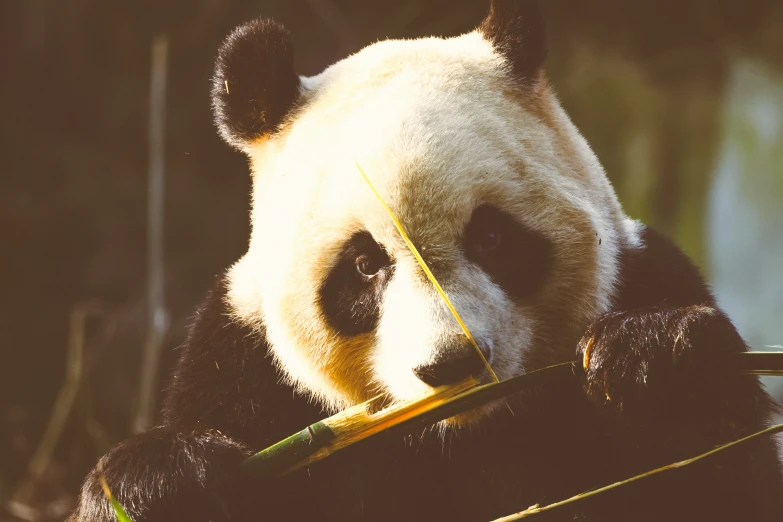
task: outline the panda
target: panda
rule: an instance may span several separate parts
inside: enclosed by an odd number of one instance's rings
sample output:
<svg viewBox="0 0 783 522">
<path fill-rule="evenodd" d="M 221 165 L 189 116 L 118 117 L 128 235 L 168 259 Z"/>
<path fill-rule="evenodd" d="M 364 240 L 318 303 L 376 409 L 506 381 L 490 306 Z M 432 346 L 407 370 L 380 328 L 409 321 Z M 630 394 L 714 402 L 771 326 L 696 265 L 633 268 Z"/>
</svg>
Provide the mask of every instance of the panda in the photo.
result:
<svg viewBox="0 0 783 522">
<path fill-rule="evenodd" d="M 293 72 L 291 36 L 279 23 L 261 18 L 235 29 L 220 48 L 212 86 L 213 111 L 221 138 L 249 157 L 253 177 L 252 232 L 247 253 L 217 280 L 198 311 L 167 390 L 160 425 L 117 445 L 87 477 L 72 522 L 115 520 L 101 485 L 102 478 L 134 521 L 338 520 L 342 521 L 431 520 L 488 521 L 538 504 L 542 506 L 697 454 L 764 428 L 775 408 L 755 377 L 738 373 L 730 356 L 747 348 L 691 261 L 664 236 L 626 216 L 596 156 L 561 108 L 542 71 L 547 47 L 540 8 L 530 0 L 493 0 L 488 15 L 475 31 L 458 37 L 380 41 L 308 78 Z M 243 459 L 329 414 L 381 394 L 391 401 L 415 398 L 435 387 L 472 376 L 487 383 L 489 374 L 356 168 L 368 175 L 446 291 L 494 372 L 503 380 L 559 362 L 582 361 L 572 378 L 490 404 L 408 437 L 382 435 L 282 478 L 259 480 L 240 471 Z M 783 521 L 783 480 L 774 440 L 760 439 L 675 471 L 666 472 L 540 515 L 539 521 Z"/>
</svg>

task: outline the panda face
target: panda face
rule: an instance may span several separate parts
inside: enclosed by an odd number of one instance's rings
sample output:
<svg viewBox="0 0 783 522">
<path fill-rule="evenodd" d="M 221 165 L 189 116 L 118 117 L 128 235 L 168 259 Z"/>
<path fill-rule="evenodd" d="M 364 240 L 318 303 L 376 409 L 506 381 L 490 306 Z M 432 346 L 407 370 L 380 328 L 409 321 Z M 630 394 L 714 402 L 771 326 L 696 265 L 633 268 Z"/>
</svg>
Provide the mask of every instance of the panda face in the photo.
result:
<svg viewBox="0 0 783 522">
<path fill-rule="evenodd" d="M 507 58 L 479 31 L 456 38 L 379 42 L 312 77 L 301 79 L 299 102 L 277 133 L 242 142 L 254 172 L 252 234 L 249 251 L 230 271 L 230 304 L 239 320 L 264 329 L 273 355 L 284 376 L 303 393 L 310 394 L 328 408 L 339 409 L 384 393 L 391 399 L 414 399 L 432 387 L 473 376 L 488 380 L 483 364 L 396 230 L 393 223 L 356 168 L 358 162 L 401 223 L 453 303 L 500 380 L 571 357 L 580 333 L 589 320 L 608 308 L 617 275 L 617 251 L 628 238 L 621 209 L 598 161 L 561 109 L 542 78 L 524 84 L 515 77 Z"/>
</svg>

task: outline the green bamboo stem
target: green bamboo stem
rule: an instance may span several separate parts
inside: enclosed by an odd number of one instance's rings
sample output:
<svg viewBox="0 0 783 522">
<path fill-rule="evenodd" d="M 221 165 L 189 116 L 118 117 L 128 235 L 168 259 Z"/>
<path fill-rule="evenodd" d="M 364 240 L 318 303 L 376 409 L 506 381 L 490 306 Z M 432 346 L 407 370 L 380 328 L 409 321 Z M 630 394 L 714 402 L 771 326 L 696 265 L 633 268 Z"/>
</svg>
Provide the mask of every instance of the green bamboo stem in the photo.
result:
<svg viewBox="0 0 783 522">
<path fill-rule="evenodd" d="M 574 370 L 571 361 L 534 371 L 502 382 L 476 386 L 445 401 L 441 404 L 421 414 L 394 424 L 388 428 L 380 431 L 375 431 L 360 439 L 364 440 L 382 433 L 409 433 L 422 426 L 428 426 L 471 409 L 518 392 L 531 389 L 541 384 L 571 377 Z M 265 476 L 288 472 L 321 459 L 342 448 L 338 442 L 338 437 L 328 425 L 333 417 L 322 420 L 252 456 L 243 463 L 244 470 L 258 476 Z M 331 437 L 322 436 L 315 440 L 309 432 L 326 429 L 331 433 Z M 319 424 L 323 426 L 316 429 Z"/>
<path fill-rule="evenodd" d="M 247 470 L 272 475 L 283 473 L 327 446 L 337 437 L 332 430 L 325 422 L 319 421 L 264 450 L 250 457 L 242 465 Z"/>
</svg>

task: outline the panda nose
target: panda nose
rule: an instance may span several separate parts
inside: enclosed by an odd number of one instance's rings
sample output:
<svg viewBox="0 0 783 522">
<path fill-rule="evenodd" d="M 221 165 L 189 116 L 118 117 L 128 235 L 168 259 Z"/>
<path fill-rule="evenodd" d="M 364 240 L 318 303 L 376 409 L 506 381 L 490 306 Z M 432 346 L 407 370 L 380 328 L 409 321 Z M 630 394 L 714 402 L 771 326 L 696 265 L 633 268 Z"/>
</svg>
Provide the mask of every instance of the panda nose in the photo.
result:
<svg viewBox="0 0 783 522">
<path fill-rule="evenodd" d="M 424 364 L 414 368 L 413 372 L 424 383 L 432 387 L 455 383 L 472 376 L 476 376 L 485 368 L 484 363 L 477 353 L 474 346 L 467 340 L 461 340 L 455 342 L 450 346 L 440 351 L 441 355 L 435 361 Z M 478 343 L 484 357 L 489 359 L 489 348 L 483 343 Z"/>
</svg>

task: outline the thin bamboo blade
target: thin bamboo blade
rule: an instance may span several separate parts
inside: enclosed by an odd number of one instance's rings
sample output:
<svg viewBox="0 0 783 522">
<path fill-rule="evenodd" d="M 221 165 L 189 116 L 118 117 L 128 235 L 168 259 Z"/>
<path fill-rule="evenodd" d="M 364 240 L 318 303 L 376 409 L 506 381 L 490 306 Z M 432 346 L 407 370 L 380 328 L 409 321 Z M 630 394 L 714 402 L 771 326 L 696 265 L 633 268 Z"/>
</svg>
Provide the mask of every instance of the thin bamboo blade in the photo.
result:
<svg viewBox="0 0 783 522">
<path fill-rule="evenodd" d="M 426 275 L 461 328 L 488 372 L 494 382 L 498 383 L 499 379 L 479 347 L 477 343 L 464 322 L 445 291 L 433 274 L 416 247 L 407 234 L 402 224 L 376 188 L 370 179 L 358 163 L 359 162 L 353 161 L 362 177 L 387 213 L 397 229 L 400 235 Z"/>
<path fill-rule="evenodd" d="M 684 467 L 732 447 L 766 435 L 772 435 L 783 431 L 783 424 L 778 424 L 735 441 L 715 447 L 711 450 L 688 459 L 669 464 L 618 482 L 582 493 L 565 500 L 541 507 L 535 505 L 523 511 L 493 520 L 492 522 L 511 522 L 533 517 L 539 514 L 554 510 L 617 488 L 659 473 Z"/>
<path fill-rule="evenodd" d="M 755 375 L 778 376 L 783 376 L 783 351 L 776 352 L 774 351 L 752 351 L 738 354 L 738 365 L 740 370 L 744 373 Z"/>
</svg>

